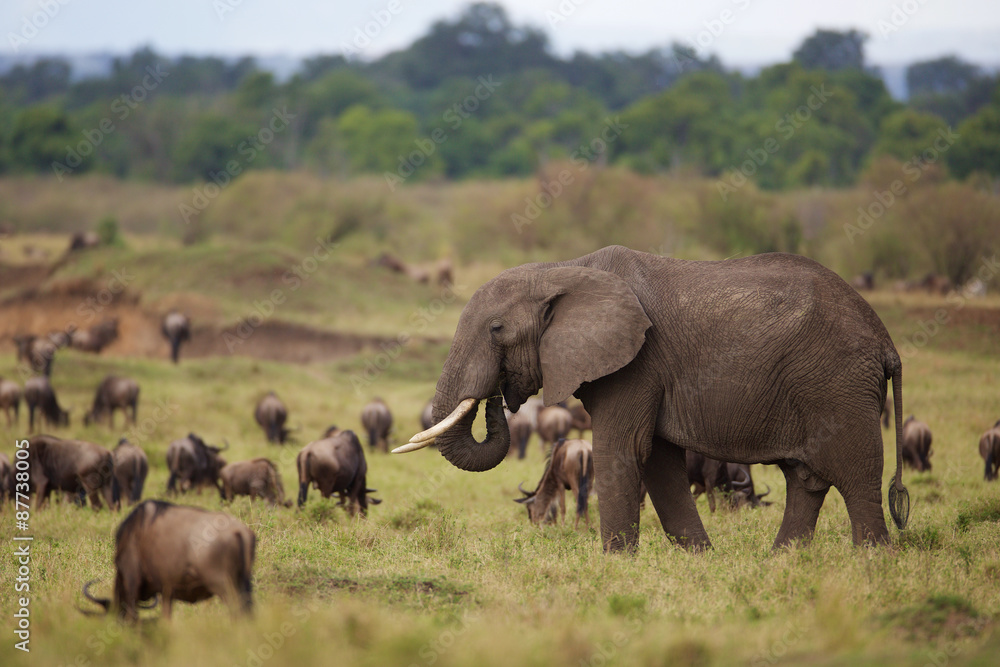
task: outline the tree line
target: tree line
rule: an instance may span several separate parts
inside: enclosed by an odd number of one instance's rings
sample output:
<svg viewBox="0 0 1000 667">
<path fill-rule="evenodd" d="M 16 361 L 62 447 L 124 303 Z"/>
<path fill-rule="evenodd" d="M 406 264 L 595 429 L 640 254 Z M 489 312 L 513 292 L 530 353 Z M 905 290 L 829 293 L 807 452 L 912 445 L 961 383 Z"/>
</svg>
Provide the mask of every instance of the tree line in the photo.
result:
<svg viewBox="0 0 1000 667">
<path fill-rule="evenodd" d="M 1000 174 L 1000 78 L 952 56 L 912 64 L 905 73 L 910 95 L 905 103 L 893 99 L 876 71 L 865 61 L 863 32 L 819 30 L 805 40 L 789 62 L 770 66 L 751 76 L 726 69 L 715 56 L 703 57 L 690 45 L 676 44 L 637 55 L 617 52 L 556 57 L 543 30 L 513 24 L 501 6 L 478 2 L 453 19 L 438 22 L 409 47 L 370 61 L 337 55 L 310 57 L 290 80 L 280 81 L 249 57 L 233 61 L 212 57 L 168 58 L 146 47 L 114 61 L 108 76 L 72 81 L 69 63 L 54 57 L 15 67 L 0 78 L 0 170 L 6 173 L 48 173 L 64 179 L 89 171 L 162 182 L 227 181 L 250 169 L 308 169 L 344 177 L 365 173 L 381 174 L 392 187 L 412 179 L 520 176 L 532 174 L 551 160 L 585 160 L 619 164 L 642 173 L 682 170 L 716 179 L 723 197 L 750 179 L 763 189 L 849 185 L 883 155 L 905 164 L 935 156 L 936 166 L 960 180 L 976 173 L 995 180 Z M 604 136 L 611 125 L 619 129 L 611 141 Z M 941 150 L 942 135 L 951 141 Z"/>
</svg>

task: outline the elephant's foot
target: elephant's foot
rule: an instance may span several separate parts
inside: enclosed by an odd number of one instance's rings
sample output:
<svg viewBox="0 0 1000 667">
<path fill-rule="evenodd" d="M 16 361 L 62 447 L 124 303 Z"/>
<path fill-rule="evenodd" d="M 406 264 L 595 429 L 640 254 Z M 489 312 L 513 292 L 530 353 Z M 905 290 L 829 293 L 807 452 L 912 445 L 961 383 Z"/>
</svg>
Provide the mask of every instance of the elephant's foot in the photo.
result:
<svg viewBox="0 0 1000 667">
<path fill-rule="evenodd" d="M 710 549 L 711 543 L 698 513 L 687 476 L 684 450 L 673 444 L 661 439 L 656 438 L 644 469 L 644 482 L 650 498 L 664 530 L 669 539 L 679 545 L 692 550 Z"/>
<path fill-rule="evenodd" d="M 853 543 L 858 546 L 863 545 L 870 546 L 889 543 L 889 537 L 881 501 L 881 489 L 879 488 L 864 499 L 855 495 L 845 495 L 845 503 L 852 526 Z"/>
<path fill-rule="evenodd" d="M 785 476 L 787 485 L 786 504 L 782 524 L 772 547 L 776 550 L 797 541 L 809 541 L 814 533 L 819 513 L 830 485 L 823 485 L 800 464 L 795 466 L 782 464 L 781 469 Z"/>
</svg>

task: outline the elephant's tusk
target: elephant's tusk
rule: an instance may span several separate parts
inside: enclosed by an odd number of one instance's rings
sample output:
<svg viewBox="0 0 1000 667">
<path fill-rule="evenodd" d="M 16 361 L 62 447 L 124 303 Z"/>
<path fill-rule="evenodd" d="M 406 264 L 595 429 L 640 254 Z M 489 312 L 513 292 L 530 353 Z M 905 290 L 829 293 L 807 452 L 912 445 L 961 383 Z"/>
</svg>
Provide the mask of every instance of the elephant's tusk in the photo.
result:
<svg viewBox="0 0 1000 667">
<path fill-rule="evenodd" d="M 416 450 L 431 445 L 436 437 L 446 432 L 468 413 L 478 405 L 478 399 L 468 398 L 458 404 L 450 415 L 434 426 L 411 437 L 409 443 L 393 450 L 393 453 L 404 453 Z"/>
</svg>

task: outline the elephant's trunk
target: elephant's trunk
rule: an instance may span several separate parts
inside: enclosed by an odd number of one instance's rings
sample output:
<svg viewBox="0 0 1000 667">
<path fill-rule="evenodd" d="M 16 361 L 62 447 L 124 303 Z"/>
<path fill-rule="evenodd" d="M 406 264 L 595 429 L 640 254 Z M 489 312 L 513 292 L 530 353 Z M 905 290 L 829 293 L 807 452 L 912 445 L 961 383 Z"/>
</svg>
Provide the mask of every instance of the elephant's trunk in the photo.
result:
<svg viewBox="0 0 1000 667">
<path fill-rule="evenodd" d="M 478 472 L 492 469 L 505 459 L 509 451 L 510 443 L 510 435 L 503 407 L 503 398 L 498 395 L 488 398 L 486 405 L 487 438 L 482 442 L 477 442 L 472 435 L 472 426 L 478 410 L 478 404 L 470 410 L 449 429 L 435 438 L 440 452 L 450 463 L 464 470 Z"/>
</svg>

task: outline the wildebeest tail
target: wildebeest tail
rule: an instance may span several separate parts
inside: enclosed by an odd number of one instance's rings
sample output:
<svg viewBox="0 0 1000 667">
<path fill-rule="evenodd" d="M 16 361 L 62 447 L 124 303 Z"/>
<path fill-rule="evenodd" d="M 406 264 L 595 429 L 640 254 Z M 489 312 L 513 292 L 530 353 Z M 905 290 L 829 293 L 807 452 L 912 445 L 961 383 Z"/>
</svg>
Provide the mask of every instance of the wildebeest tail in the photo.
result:
<svg viewBox="0 0 1000 667">
<path fill-rule="evenodd" d="M 130 491 L 130 496 L 129 500 L 132 504 L 140 500 L 142 492 L 142 488 L 145 480 L 145 476 L 142 470 L 141 461 L 137 458 L 133 460 L 133 470 L 132 487 Z"/>
<path fill-rule="evenodd" d="M 309 452 L 302 452 L 297 456 L 296 461 L 299 483 L 298 506 L 300 507 L 306 502 L 309 482 L 307 476 Z"/>
<path fill-rule="evenodd" d="M 115 506 L 120 506 L 121 500 L 121 486 L 118 479 L 117 475 L 112 475 L 111 485 L 112 491 L 112 501 Z"/>
<path fill-rule="evenodd" d="M 252 612 L 253 603 L 252 598 L 252 568 L 255 557 L 256 540 L 254 534 L 250 533 L 248 544 L 244 543 L 244 536 L 242 532 L 236 532 L 241 567 L 237 581 L 238 594 L 240 598 L 241 608 L 244 613 Z"/>
<path fill-rule="evenodd" d="M 585 451 L 580 451 L 579 465 L 580 477 L 578 486 L 577 513 L 580 516 L 584 516 L 587 510 L 590 488 L 589 489 L 590 482 L 593 472 L 593 465 L 591 456 Z"/>
</svg>

